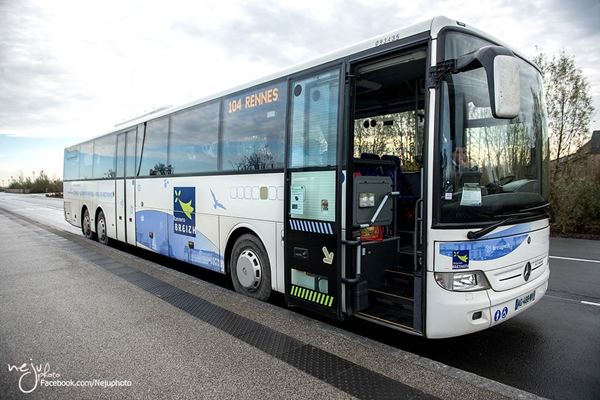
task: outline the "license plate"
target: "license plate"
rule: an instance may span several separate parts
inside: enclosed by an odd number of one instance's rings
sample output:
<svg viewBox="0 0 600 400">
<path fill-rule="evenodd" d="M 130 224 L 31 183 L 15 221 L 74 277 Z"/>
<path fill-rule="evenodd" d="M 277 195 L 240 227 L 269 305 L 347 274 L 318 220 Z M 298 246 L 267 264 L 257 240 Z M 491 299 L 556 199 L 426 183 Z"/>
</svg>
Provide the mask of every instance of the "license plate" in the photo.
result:
<svg viewBox="0 0 600 400">
<path fill-rule="evenodd" d="M 531 303 L 535 300 L 536 291 L 534 289 L 534 291 L 528 294 L 518 298 L 515 301 L 515 307 L 514 309 L 515 311 Z"/>
</svg>

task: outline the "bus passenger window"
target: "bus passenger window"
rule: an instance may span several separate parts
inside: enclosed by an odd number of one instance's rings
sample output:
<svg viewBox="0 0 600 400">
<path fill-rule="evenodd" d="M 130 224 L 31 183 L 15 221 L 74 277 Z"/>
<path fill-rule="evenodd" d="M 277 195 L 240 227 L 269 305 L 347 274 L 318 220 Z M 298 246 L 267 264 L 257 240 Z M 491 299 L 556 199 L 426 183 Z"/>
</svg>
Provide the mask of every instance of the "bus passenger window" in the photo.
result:
<svg viewBox="0 0 600 400">
<path fill-rule="evenodd" d="M 339 70 L 334 70 L 323 74 L 298 81 L 294 83 L 292 107 L 290 165 L 292 167 L 304 167 L 334 165 L 336 160 L 335 153 L 337 143 L 339 90 Z"/>
<path fill-rule="evenodd" d="M 168 133 L 169 117 L 164 117 L 159 119 L 147 122 L 147 124 L 141 159 L 140 176 L 157 175 L 162 175 L 168 173 L 167 152 L 164 150 L 168 148 Z"/>
<path fill-rule="evenodd" d="M 174 114 L 171 119 L 169 142 L 169 149 L 168 164 L 172 166 L 176 174 L 202 172 L 213 172 L 217 170 L 217 155 L 215 143 L 218 139 L 219 109 L 219 101 L 211 102 Z"/>
<path fill-rule="evenodd" d="M 223 98 L 223 110 L 221 148 L 219 170 L 245 171 L 250 170 L 262 170 L 279 168 L 283 166 L 283 134 L 285 130 L 286 108 L 286 89 L 287 85 L 285 80 L 249 89 L 249 90 Z"/>
</svg>

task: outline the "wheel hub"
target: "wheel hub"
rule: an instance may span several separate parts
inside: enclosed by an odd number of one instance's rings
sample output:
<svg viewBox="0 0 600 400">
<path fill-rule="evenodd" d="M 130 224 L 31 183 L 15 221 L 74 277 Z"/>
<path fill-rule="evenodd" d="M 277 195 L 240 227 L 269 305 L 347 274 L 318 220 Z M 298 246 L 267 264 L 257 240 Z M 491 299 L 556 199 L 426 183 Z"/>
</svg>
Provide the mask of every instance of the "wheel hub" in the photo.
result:
<svg viewBox="0 0 600 400">
<path fill-rule="evenodd" d="M 89 215 L 85 215 L 84 220 L 84 233 L 87 234 L 89 233 L 90 229 L 90 220 Z"/>
<path fill-rule="evenodd" d="M 237 261 L 236 269 L 237 277 L 241 285 L 249 291 L 251 292 L 255 290 L 259 287 L 261 280 L 261 272 L 260 261 L 256 255 L 250 250 L 245 250 L 240 255 Z"/>
<path fill-rule="evenodd" d="M 104 220 L 100 220 L 98 224 L 98 236 L 102 239 L 104 239 L 106 230 L 105 227 Z"/>
</svg>

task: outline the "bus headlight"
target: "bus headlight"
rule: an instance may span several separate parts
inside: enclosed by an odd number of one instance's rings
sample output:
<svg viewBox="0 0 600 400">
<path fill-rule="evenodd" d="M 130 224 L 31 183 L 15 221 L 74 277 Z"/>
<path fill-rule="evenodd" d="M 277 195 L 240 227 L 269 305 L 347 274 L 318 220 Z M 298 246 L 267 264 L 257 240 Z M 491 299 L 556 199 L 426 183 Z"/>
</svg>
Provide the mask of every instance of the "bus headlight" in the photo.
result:
<svg viewBox="0 0 600 400">
<path fill-rule="evenodd" d="M 467 272 L 448 273 L 436 272 L 435 275 L 435 279 L 439 286 L 447 290 L 454 291 L 472 291 L 485 290 L 491 288 L 483 272 L 481 271 L 469 271 Z"/>
</svg>

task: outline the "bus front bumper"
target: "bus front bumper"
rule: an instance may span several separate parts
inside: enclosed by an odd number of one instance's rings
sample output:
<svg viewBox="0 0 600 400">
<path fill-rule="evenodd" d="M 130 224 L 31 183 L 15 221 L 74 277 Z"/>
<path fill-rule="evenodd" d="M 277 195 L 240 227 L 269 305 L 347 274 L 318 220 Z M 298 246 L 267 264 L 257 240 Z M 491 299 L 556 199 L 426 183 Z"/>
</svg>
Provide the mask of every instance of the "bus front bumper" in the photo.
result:
<svg viewBox="0 0 600 400">
<path fill-rule="evenodd" d="M 547 264 L 544 273 L 535 280 L 513 289 L 495 293 L 492 289 L 473 292 L 454 292 L 443 289 L 436 283 L 433 272 L 428 272 L 427 276 L 429 288 L 428 293 L 434 296 L 428 295 L 426 321 L 426 337 L 431 338 L 444 338 L 464 335 L 486 329 L 508 320 L 519 314 L 539 301 L 546 294 L 550 272 Z"/>
</svg>

